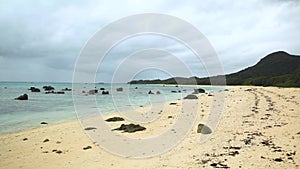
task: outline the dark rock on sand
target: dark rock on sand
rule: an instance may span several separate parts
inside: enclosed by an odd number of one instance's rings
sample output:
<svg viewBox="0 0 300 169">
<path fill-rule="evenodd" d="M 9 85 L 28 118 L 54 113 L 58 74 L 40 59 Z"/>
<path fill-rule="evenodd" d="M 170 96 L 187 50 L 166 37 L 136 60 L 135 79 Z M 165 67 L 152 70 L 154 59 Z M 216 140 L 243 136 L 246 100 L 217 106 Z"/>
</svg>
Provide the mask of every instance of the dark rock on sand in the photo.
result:
<svg viewBox="0 0 300 169">
<path fill-rule="evenodd" d="M 90 130 L 94 130 L 98 128 L 94 127 L 87 127 L 83 130 L 88 130 L 86 131 Z"/>
<path fill-rule="evenodd" d="M 168 105 L 177 105 L 177 103 L 171 103 Z"/>
<path fill-rule="evenodd" d="M 211 134 L 212 132 L 212 131 L 209 127 L 204 124 L 200 124 L 202 123 L 198 124 L 198 126 L 197 133 L 206 134 Z"/>
<path fill-rule="evenodd" d="M 14 99 L 16 100 L 28 100 L 28 95 L 26 94 L 24 94 L 20 96 L 16 98 Z"/>
<path fill-rule="evenodd" d="M 123 124 L 118 128 L 112 130 L 123 130 L 123 132 L 133 133 L 137 131 L 141 131 L 146 130 L 146 128 L 142 126 L 138 125 L 140 124 L 135 125 L 137 124 L 132 124 L 133 123 L 129 124 Z"/>
<path fill-rule="evenodd" d="M 274 161 L 279 162 L 283 162 L 283 159 L 281 158 L 275 158 Z"/>
<path fill-rule="evenodd" d="M 42 142 L 46 143 L 44 142 L 49 142 L 51 140 L 48 139 L 46 139 Z"/>
<path fill-rule="evenodd" d="M 49 123 L 42 121 L 44 122 L 39 123 L 45 125 Z"/>
<path fill-rule="evenodd" d="M 93 148 L 90 146 L 85 146 L 87 147 L 83 147 L 83 150 L 87 150 Z"/>
<path fill-rule="evenodd" d="M 121 87 L 119 88 L 117 88 L 116 91 L 121 92 L 123 91 L 123 88 Z"/>
<path fill-rule="evenodd" d="M 23 138 L 23 141 L 27 141 L 29 139 L 27 138 Z"/>
<path fill-rule="evenodd" d="M 198 97 L 196 95 L 190 94 L 185 97 L 183 98 L 186 99 L 198 99 Z"/>
<path fill-rule="evenodd" d="M 46 91 L 54 90 L 55 88 L 51 86 L 43 86 L 43 89 Z"/>
<path fill-rule="evenodd" d="M 124 118 L 120 117 L 111 117 L 113 118 L 109 118 L 104 121 L 110 122 L 123 121 L 124 121 Z"/>
<path fill-rule="evenodd" d="M 31 92 L 40 92 L 40 89 L 33 87 L 31 87 L 27 90 L 31 90 Z"/>
</svg>

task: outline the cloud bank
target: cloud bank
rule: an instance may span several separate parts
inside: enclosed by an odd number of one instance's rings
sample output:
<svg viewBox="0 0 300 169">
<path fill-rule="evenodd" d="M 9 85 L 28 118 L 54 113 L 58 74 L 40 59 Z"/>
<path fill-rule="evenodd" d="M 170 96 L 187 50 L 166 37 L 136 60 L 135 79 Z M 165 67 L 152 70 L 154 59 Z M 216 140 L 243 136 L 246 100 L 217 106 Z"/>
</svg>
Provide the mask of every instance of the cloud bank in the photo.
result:
<svg viewBox="0 0 300 169">
<path fill-rule="evenodd" d="M 66 2 L 58 1 L 6 1 L 0 0 L 0 81 L 71 81 L 75 63 L 80 51 L 88 40 L 94 33 L 108 24 L 120 18 L 141 13 L 160 13 L 172 15 L 185 20 L 192 24 L 204 34 L 214 47 L 220 59 L 225 73 L 231 73 L 252 65 L 259 61 L 262 57 L 274 51 L 283 50 L 293 54 L 300 54 L 300 17 L 300 3 L 296 1 L 258 1 L 224 1 L 203 1 L 175 2 L 170 0 L 164 1 L 155 0 L 147 2 L 139 1 L 79 1 L 75 0 Z M 100 65 L 97 81 L 109 82 L 117 66 L 125 57 L 138 50 L 149 48 L 157 48 L 169 51 L 193 69 L 193 75 L 200 76 L 207 76 L 205 70 L 201 63 L 196 62 L 193 53 L 171 39 L 158 36 L 145 36 L 132 38 L 114 48 Z M 169 77 L 165 72 L 153 71 L 139 73 L 136 78 L 164 78 Z M 143 64 L 151 62 L 152 56 L 140 58 L 137 63 Z M 168 63 L 169 55 L 152 61 Z"/>
</svg>

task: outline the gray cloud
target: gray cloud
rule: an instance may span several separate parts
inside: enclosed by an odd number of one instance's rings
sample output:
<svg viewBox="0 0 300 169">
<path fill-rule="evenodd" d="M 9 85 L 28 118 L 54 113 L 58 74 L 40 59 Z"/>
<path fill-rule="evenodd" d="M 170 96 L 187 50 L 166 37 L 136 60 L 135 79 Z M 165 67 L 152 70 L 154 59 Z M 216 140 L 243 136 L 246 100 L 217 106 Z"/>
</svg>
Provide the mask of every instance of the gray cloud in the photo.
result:
<svg viewBox="0 0 300 169">
<path fill-rule="evenodd" d="M 300 31 L 300 5 L 298 1 L 273 1 L 269 0 L 265 1 L 204 1 L 174 2 L 170 0 L 164 1 L 155 0 L 150 2 L 130 1 L 79 1 L 75 0 L 66 2 L 58 1 L 6 1 L 0 0 L 0 81 L 71 81 L 75 62 L 80 51 L 88 39 L 98 30 L 109 23 L 117 19 L 134 14 L 151 12 L 169 14 L 184 19 L 200 30 L 208 39 L 214 47 L 224 68 L 225 74 L 237 71 L 254 64 L 267 54 L 279 50 L 283 50 L 293 54 L 300 54 Z M 166 50 L 175 55 L 191 68 L 197 76 L 207 76 L 204 68 L 191 52 L 186 49 L 180 44 L 162 37 L 151 38 L 137 38 L 119 45 L 107 57 L 100 66 L 98 75 L 99 81 L 109 81 L 115 69 L 124 57 L 138 50 L 150 47 Z M 140 63 L 151 62 L 151 57 L 138 60 Z M 145 78 L 151 78 L 150 73 L 144 73 Z M 168 57 L 160 59 L 166 61 Z M 144 77 L 141 73 L 139 78 Z M 164 73 L 160 74 L 165 77 Z"/>
</svg>

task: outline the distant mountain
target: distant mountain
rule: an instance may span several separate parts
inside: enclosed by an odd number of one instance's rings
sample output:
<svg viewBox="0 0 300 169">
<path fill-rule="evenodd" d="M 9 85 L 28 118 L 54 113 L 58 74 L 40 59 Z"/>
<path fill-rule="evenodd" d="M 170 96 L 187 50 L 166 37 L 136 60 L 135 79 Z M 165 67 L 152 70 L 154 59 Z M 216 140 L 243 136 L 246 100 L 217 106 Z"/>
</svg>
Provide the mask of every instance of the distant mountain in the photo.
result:
<svg viewBox="0 0 300 169">
<path fill-rule="evenodd" d="M 247 85 L 270 86 L 295 87 L 300 87 L 300 56 L 292 55 L 282 51 L 272 53 L 266 56 L 262 59 L 255 65 L 247 68 L 236 73 L 226 75 L 226 80 L 228 85 Z M 197 84 L 210 85 L 209 78 L 204 78 L 192 77 L 188 78 L 177 77 L 171 78 L 164 80 L 146 80 L 132 81 L 128 83 L 135 84 L 196 84 L 192 82 L 197 82 Z"/>
</svg>

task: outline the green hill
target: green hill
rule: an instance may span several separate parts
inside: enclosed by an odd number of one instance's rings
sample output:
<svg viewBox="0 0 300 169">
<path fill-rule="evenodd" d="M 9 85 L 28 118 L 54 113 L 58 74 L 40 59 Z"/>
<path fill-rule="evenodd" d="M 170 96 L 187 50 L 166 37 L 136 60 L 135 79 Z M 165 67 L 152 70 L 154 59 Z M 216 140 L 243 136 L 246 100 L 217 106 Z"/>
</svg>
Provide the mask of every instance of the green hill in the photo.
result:
<svg viewBox="0 0 300 169">
<path fill-rule="evenodd" d="M 226 75 L 226 80 L 228 85 L 247 85 L 270 86 L 295 87 L 300 87 L 300 56 L 292 55 L 282 51 L 272 53 L 266 56 L 262 59 L 255 65 L 247 68 L 236 73 Z M 135 84 L 195 84 L 195 79 L 197 82 L 197 84 L 209 85 L 210 83 L 209 78 L 204 78 L 192 77 L 188 78 L 177 77 L 171 78 L 164 80 L 148 80 L 132 81 L 128 83 Z"/>
</svg>

